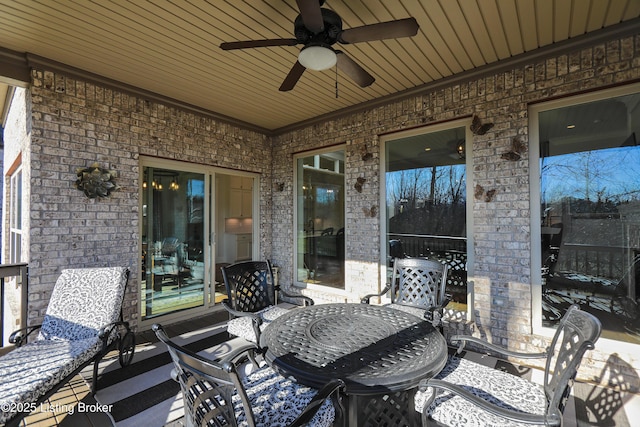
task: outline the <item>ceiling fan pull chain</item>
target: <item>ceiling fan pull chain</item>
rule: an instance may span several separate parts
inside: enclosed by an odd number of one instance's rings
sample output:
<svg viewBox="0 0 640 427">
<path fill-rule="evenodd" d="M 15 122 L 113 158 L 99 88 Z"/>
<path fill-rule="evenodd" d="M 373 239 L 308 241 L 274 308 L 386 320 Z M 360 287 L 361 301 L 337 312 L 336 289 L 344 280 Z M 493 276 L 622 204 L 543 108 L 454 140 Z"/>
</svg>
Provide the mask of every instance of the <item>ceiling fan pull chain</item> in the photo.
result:
<svg viewBox="0 0 640 427">
<path fill-rule="evenodd" d="M 336 99 L 340 98 L 339 97 L 338 90 L 338 69 L 336 65 L 335 70 L 335 89 Z"/>
</svg>

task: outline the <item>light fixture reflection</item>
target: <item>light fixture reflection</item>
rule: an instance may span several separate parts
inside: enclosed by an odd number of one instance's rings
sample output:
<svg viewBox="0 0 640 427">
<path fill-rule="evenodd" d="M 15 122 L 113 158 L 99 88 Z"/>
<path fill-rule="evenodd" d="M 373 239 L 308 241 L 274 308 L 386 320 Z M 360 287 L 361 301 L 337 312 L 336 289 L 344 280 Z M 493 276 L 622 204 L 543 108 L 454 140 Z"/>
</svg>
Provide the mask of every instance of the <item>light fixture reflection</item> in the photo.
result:
<svg viewBox="0 0 640 427">
<path fill-rule="evenodd" d="M 464 141 L 460 141 L 457 146 L 457 152 L 459 156 L 460 159 L 464 159 L 465 157 L 465 150 Z"/>
</svg>

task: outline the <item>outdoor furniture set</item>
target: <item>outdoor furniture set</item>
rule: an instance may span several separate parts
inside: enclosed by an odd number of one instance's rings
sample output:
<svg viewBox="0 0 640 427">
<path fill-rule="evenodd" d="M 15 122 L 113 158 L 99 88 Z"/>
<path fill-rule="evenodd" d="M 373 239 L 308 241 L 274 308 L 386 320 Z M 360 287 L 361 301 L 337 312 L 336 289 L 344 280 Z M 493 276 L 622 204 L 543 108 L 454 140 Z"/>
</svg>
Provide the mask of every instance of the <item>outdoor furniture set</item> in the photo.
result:
<svg viewBox="0 0 640 427">
<path fill-rule="evenodd" d="M 594 316 L 572 305 L 563 317 L 547 351 L 535 354 L 513 352 L 470 336 L 454 335 L 450 340 L 460 354 L 467 343 L 513 358 L 547 358 L 542 387 L 523 379 L 450 354 L 440 329 L 441 311 L 446 304 L 445 290 L 447 267 L 441 263 L 422 259 L 395 259 L 392 280 L 381 294 L 366 295 L 360 304 L 345 303 L 314 305 L 310 298 L 285 294 L 302 302 L 303 307 L 287 310 L 277 307 L 276 289 L 270 262 L 245 262 L 224 267 L 222 271 L 229 298 L 223 306 L 236 318 L 229 321 L 228 332 L 246 339 L 221 359 L 209 360 L 174 343 L 159 324 L 152 325 L 156 335 L 167 347 L 174 365 L 172 376 L 181 385 L 187 425 L 377 426 L 388 425 L 514 426 L 527 425 L 561 426 L 563 409 L 582 357 L 598 340 L 602 325 Z M 94 363 L 92 393 L 97 389 L 97 363 L 110 351 L 118 348 L 120 365 L 130 364 L 135 348 L 134 334 L 122 319 L 122 304 L 128 273 L 125 268 L 63 269 L 55 287 L 42 325 L 12 334 L 17 348 L 0 358 L 0 422 L 12 427 L 88 364 Z M 371 298 L 391 291 L 391 303 L 384 306 L 368 304 Z M 39 329 L 36 339 L 27 343 L 28 335 Z"/>
<path fill-rule="evenodd" d="M 593 348 L 602 330 L 598 319 L 574 306 L 567 311 L 547 351 L 538 355 L 512 352 L 475 338 L 459 335 L 451 337 L 451 344 L 461 343 L 457 352 L 463 351 L 466 342 L 485 347 L 495 353 L 518 358 L 547 358 L 544 385 L 540 386 L 515 376 L 448 354 L 447 344 L 439 329 L 441 309 L 447 304 L 444 289 L 447 268 L 441 263 L 396 259 L 391 283 L 384 290 L 391 293 L 392 304 L 381 306 L 367 304 L 370 298 L 379 294 L 365 296 L 360 304 L 310 304 L 263 319 L 262 306 L 252 315 L 230 312 L 251 320 L 247 345 L 219 360 L 207 360 L 176 345 L 164 334 L 160 325 L 153 326 L 161 340 L 166 343 L 174 361 L 174 378 L 181 384 L 189 425 L 273 425 L 276 418 L 283 425 L 333 425 L 360 426 L 395 425 L 508 426 L 533 425 L 560 426 L 565 403 L 584 352 Z M 255 275 L 244 272 L 249 277 L 265 277 L 269 280 L 249 280 L 255 287 L 273 280 L 268 262 L 266 272 Z M 246 357 L 251 360 L 254 371 L 247 375 L 240 374 L 240 365 Z M 230 280 L 227 285 L 230 301 L 239 296 Z M 248 299 L 261 293 L 255 290 L 241 296 Z M 261 354 L 259 366 L 255 361 L 255 354 Z"/>
</svg>

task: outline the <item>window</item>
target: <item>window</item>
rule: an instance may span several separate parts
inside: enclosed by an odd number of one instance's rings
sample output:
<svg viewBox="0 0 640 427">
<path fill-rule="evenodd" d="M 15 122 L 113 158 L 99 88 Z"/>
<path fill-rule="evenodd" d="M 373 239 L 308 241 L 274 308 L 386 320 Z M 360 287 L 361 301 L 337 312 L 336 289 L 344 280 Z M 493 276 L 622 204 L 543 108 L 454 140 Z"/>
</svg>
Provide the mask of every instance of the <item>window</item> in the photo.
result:
<svg viewBox="0 0 640 427">
<path fill-rule="evenodd" d="M 536 141 L 539 145 L 539 167 L 535 168 L 539 175 L 539 194 L 531 198 L 540 200 L 540 208 L 535 221 L 539 226 L 539 240 L 532 245 L 539 254 L 534 267 L 540 278 L 539 316 L 542 326 L 554 326 L 562 316 L 569 305 L 575 303 L 597 316 L 603 324 L 603 337 L 640 344 L 640 329 L 638 305 L 640 278 L 640 145 L 640 92 L 606 97 L 595 95 L 538 106 L 533 109 L 532 119 L 536 120 Z"/>
<path fill-rule="evenodd" d="M 297 282 L 330 286 L 335 288 L 344 289 L 344 263 L 345 259 L 344 220 L 345 205 L 344 149 L 307 154 L 296 158 L 296 198 L 297 202 L 296 229 L 297 240 L 296 247 Z"/>
<path fill-rule="evenodd" d="M 22 239 L 22 169 L 20 165 L 10 176 L 10 206 L 9 221 L 10 225 L 9 234 L 9 263 L 17 263 L 21 262 Z"/>
<path fill-rule="evenodd" d="M 453 296 L 449 308 L 467 312 L 467 246 L 467 229 L 470 225 L 467 215 L 467 169 L 466 160 L 467 123 L 458 122 L 434 127 L 427 131 L 423 129 L 386 139 L 384 147 L 384 163 L 386 219 L 386 235 L 384 244 L 387 257 L 387 274 L 391 275 L 391 268 L 396 257 L 423 257 L 437 260 L 449 266 L 447 292 Z"/>
</svg>

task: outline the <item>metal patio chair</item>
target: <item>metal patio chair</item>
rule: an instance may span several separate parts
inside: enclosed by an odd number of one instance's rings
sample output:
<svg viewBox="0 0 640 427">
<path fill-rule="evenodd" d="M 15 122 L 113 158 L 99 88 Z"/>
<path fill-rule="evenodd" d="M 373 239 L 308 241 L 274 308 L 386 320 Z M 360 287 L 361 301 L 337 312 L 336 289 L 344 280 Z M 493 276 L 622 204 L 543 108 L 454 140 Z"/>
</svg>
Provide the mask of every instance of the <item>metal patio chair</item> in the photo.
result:
<svg viewBox="0 0 640 427">
<path fill-rule="evenodd" d="M 282 290 L 274 282 L 274 277 L 270 261 L 245 261 L 221 267 L 222 274 L 228 298 L 222 301 L 223 306 L 233 318 L 228 321 L 227 328 L 228 333 L 245 339 L 259 345 L 261 332 L 272 321 L 281 315 L 288 310 L 277 306 L 278 300 L 278 294 L 292 301 L 298 301 L 302 305 L 313 305 L 314 301 L 310 298 L 302 295 L 293 295 Z"/>
<path fill-rule="evenodd" d="M 22 419 L 52 395 L 89 364 L 94 363 L 91 391 L 94 395 L 97 388 L 98 363 L 109 351 L 117 349 L 120 366 L 130 365 L 135 349 L 135 337 L 128 324 L 122 320 L 122 305 L 128 277 L 128 269 L 120 267 L 104 268 L 63 269 L 56 282 L 42 324 L 17 331 L 10 336 L 10 341 L 17 347 L 0 358 L 0 408 L 0 424 L 11 426 L 18 425 Z"/>
<path fill-rule="evenodd" d="M 600 335 L 601 325 L 597 318 L 574 305 L 569 308 L 562 319 L 547 351 L 543 353 L 522 353 L 509 351 L 476 338 L 458 335 L 452 337 L 451 341 L 460 343 L 458 354 L 462 351 L 467 341 L 487 348 L 498 354 L 524 359 L 545 358 L 544 385 L 535 384 L 523 378 L 451 355 L 446 366 L 435 378 L 421 381 L 415 400 L 416 410 L 422 413 L 422 424 L 477 427 L 492 426 L 503 426 L 508 427 L 537 425 L 562 426 L 562 414 L 580 363 L 585 352 L 593 348 Z"/>
<path fill-rule="evenodd" d="M 447 278 L 448 266 L 440 262 L 423 258 L 395 258 L 393 272 L 391 280 L 380 293 L 365 295 L 360 301 L 369 304 L 372 297 L 380 297 L 390 292 L 391 303 L 387 307 L 404 311 L 428 320 L 436 327 L 440 326 L 444 307 L 448 304 L 449 300 L 445 290 Z"/>
<path fill-rule="evenodd" d="M 241 373 L 242 356 L 257 350 L 256 345 L 247 343 L 218 360 L 210 360 L 196 354 L 172 342 L 159 324 L 154 324 L 153 329 L 160 340 L 167 346 L 174 364 L 172 376 L 180 385 L 183 395 L 186 426 L 300 426 L 304 425 L 322 427 L 338 425 L 345 421 L 340 394 L 346 384 L 340 379 L 333 379 L 320 390 L 301 385 L 276 373 L 272 368 L 265 366 L 247 374 Z"/>
</svg>

